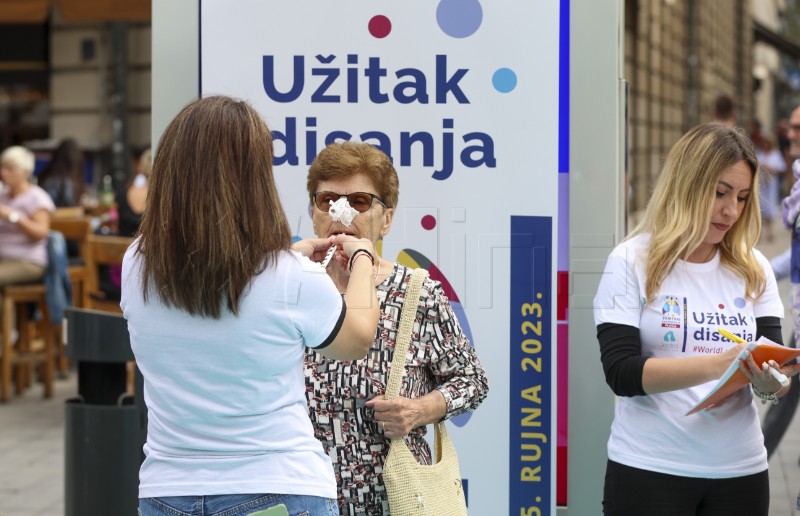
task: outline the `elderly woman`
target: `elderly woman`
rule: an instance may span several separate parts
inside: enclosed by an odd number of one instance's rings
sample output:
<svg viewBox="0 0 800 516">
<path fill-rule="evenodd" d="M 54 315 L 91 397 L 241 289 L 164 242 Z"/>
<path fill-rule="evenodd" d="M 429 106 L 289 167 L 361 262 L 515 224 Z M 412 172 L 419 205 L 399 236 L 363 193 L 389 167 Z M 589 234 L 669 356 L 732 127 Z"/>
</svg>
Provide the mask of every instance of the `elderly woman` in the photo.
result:
<svg viewBox="0 0 800 516">
<path fill-rule="evenodd" d="M 389 402 L 383 397 L 393 356 L 401 308 L 412 269 L 374 256 L 374 273 L 381 314 L 374 341 L 366 359 L 354 361 L 331 360 L 310 349 L 306 354 L 306 377 L 309 408 L 316 435 L 333 461 L 339 490 L 339 506 L 341 515 L 389 514 L 387 494 L 381 474 L 391 438 L 404 437 L 420 463 L 431 464 L 431 452 L 425 439 L 426 425 L 476 409 L 487 395 L 488 385 L 486 374 L 455 316 L 440 282 L 428 278 L 423 285 L 406 362 L 407 372 L 398 398 Z M 387 155 L 369 144 L 345 142 L 330 145 L 320 152 L 310 167 L 307 181 L 314 231 L 319 238 L 326 238 L 343 233 L 370 240 L 375 244 L 390 231 L 398 199 L 398 176 Z M 342 293 L 347 289 L 349 277 L 344 260 L 331 260 L 326 270 Z M 330 211 L 333 202 L 355 216 L 351 221 Z"/>
<path fill-rule="evenodd" d="M 0 178 L 4 186 L 0 193 L 0 285 L 29 282 L 41 279 L 44 275 L 47 262 L 46 247 L 46 238 L 49 232 L 51 215 L 55 209 L 54 204 L 47 192 L 37 186 L 30 183 L 29 179 L 34 169 L 35 159 L 32 152 L 22 146 L 14 146 L 6 149 L 0 156 Z"/>
</svg>

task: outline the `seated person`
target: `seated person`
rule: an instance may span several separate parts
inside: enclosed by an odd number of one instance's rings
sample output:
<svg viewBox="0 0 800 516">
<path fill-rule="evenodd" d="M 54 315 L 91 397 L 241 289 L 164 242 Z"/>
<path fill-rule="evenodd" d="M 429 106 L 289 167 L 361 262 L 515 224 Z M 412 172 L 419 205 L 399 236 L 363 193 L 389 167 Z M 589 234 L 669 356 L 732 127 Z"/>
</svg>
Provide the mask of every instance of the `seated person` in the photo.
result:
<svg viewBox="0 0 800 516">
<path fill-rule="evenodd" d="M 148 189 L 148 181 L 152 167 L 151 151 L 148 146 L 140 155 L 134 164 L 134 174 L 129 183 L 125 192 L 118 196 L 119 216 L 119 226 L 118 235 L 123 236 L 133 236 L 137 231 L 145 206 Z"/>
<path fill-rule="evenodd" d="M 0 156 L 0 177 L 4 185 L 0 193 L 0 286 L 18 283 L 32 282 L 43 278 L 47 262 L 46 241 L 50 226 L 51 216 L 55 209 L 52 199 L 43 189 L 29 182 L 35 166 L 35 159 L 32 151 L 20 146 L 13 146 L 6 149 Z"/>
<path fill-rule="evenodd" d="M 75 140 L 71 138 L 65 138 L 56 148 L 51 159 L 38 175 L 38 185 L 48 193 L 57 208 L 81 206 L 81 199 L 85 190 L 84 165 L 83 153 Z"/>
</svg>

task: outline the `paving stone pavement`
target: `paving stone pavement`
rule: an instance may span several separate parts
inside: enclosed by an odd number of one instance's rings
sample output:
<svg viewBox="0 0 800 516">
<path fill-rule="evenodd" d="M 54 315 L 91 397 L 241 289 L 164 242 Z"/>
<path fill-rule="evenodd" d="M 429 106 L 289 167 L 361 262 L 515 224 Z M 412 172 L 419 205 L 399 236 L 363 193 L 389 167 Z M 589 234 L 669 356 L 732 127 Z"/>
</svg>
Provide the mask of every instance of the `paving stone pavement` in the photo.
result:
<svg viewBox="0 0 800 516">
<path fill-rule="evenodd" d="M 0 404 L 0 496 L 0 516 L 51 516 L 64 514 L 64 401 L 77 393 L 77 375 L 72 370 L 66 379 L 56 379 L 54 387 L 54 396 L 50 399 L 43 399 L 43 388 L 41 384 L 35 384 L 19 397 L 12 397 L 10 401 Z"/>
<path fill-rule="evenodd" d="M 64 401 L 77 393 L 77 375 L 73 369 L 67 377 L 56 380 L 54 397 L 48 400 L 42 399 L 42 386 L 38 384 L 29 389 L 20 397 L 15 397 L 6 403 L 0 403 L 0 492 L 0 516 L 51 516 L 64 514 Z M 793 509 L 800 484 L 800 416 L 796 416 L 770 461 L 771 506 L 769 516 L 794 516 Z M 772 242 L 759 242 L 758 248 L 768 257 L 774 257 L 788 247 L 790 238 L 788 231 L 778 230 Z M 789 282 L 784 280 L 779 285 L 787 312 L 786 322 L 790 321 L 788 308 Z M 785 339 L 789 334 L 789 328 L 784 324 Z"/>
<path fill-rule="evenodd" d="M 800 513 L 793 512 L 800 485 L 800 407 L 786 432 L 781 442 L 770 460 L 769 466 L 771 499 L 769 516 L 793 516 Z M 761 241 L 757 246 L 769 259 L 787 250 L 791 238 L 788 230 L 778 227 L 775 232 L 775 236 L 772 242 Z M 783 325 L 784 342 L 788 342 L 790 334 L 791 313 L 789 307 L 789 280 L 783 280 L 778 283 L 782 298 L 786 310 Z M 758 403 L 762 416 L 765 412 L 766 407 Z"/>
</svg>

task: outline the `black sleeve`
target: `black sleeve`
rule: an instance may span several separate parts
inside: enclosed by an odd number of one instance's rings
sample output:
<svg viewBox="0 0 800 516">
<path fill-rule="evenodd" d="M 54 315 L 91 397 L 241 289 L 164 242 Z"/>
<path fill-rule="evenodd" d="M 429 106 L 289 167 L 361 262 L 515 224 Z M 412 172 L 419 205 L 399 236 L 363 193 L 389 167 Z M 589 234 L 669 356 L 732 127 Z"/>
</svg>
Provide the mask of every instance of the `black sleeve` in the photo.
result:
<svg viewBox="0 0 800 516">
<path fill-rule="evenodd" d="M 604 323 L 597 326 L 597 336 L 600 346 L 601 360 L 607 382 L 616 396 L 637 396 L 646 395 L 642 385 L 644 363 L 648 359 L 641 355 L 640 329 L 627 325 L 608 323 Z"/>
<path fill-rule="evenodd" d="M 597 333 L 601 354 L 601 359 L 607 383 L 617 396 L 629 396 L 646 395 L 642 383 L 644 362 L 648 359 L 641 355 L 641 346 L 639 329 L 628 325 L 605 323 L 597 326 Z M 779 317 L 758 317 L 756 321 L 756 338 L 763 336 L 779 344 L 783 344 L 781 325 Z"/>
<path fill-rule="evenodd" d="M 331 344 L 338 334 L 342 326 L 346 313 L 347 309 L 345 301 L 344 295 L 342 295 L 342 306 L 340 314 L 338 319 L 334 327 L 328 337 L 318 346 L 312 349 L 318 350 L 322 349 L 326 347 Z"/>
<path fill-rule="evenodd" d="M 779 344 L 783 344 L 781 324 L 781 319 L 777 317 L 760 317 L 756 319 L 756 339 L 763 336 Z"/>
</svg>

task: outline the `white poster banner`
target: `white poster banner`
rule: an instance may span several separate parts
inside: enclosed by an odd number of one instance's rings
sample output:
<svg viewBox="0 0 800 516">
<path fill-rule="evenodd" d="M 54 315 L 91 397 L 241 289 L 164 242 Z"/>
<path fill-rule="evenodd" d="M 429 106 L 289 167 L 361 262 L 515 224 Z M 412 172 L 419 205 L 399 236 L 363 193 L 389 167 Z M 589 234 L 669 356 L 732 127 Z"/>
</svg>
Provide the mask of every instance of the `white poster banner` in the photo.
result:
<svg viewBox="0 0 800 516">
<path fill-rule="evenodd" d="M 202 0 L 200 4 L 200 95 L 223 94 L 246 99 L 262 113 L 275 137 L 275 170 L 281 196 L 296 238 L 313 236 L 305 183 L 308 167 L 317 152 L 333 141 L 350 140 L 370 142 L 391 157 L 400 177 L 399 203 L 392 230 L 381 245 L 384 259 L 427 268 L 433 278 L 441 281 L 488 374 L 490 395 L 476 412 L 452 419 L 448 428 L 458 450 L 470 514 L 552 514 L 556 503 L 556 435 L 555 360 L 558 345 L 566 345 L 566 315 L 557 309 L 556 286 L 566 270 L 566 219 L 567 198 L 564 131 L 567 114 L 563 31 L 565 2 L 517 0 L 486 2 L 476 0 L 332 1 Z"/>
</svg>

